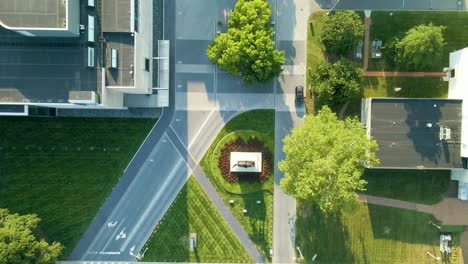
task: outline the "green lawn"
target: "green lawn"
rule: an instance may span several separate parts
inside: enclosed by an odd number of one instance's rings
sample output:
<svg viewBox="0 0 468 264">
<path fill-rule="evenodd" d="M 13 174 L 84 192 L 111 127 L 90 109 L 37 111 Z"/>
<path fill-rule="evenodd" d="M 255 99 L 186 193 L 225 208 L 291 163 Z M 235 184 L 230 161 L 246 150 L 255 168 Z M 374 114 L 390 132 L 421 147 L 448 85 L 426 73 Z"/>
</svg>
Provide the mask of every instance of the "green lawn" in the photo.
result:
<svg viewBox="0 0 468 264">
<path fill-rule="evenodd" d="M 232 184 L 225 181 L 218 169 L 217 156 L 220 149 L 224 142 L 230 141 L 231 139 L 240 138 L 246 139 L 252 136 L 264 142 L 265 145 L 273 154 L 274 150 L 274 110 L 255 110 L 243 113 L 229 121 L 217 136 L 201 161 L 200 164 L 206 174 L 210 179 L 226 204 L 229 204 L 229 200 L 234 200 L 234 205 L 230 207 L 232 212 L 252 239 L 261 253 L 268 258 L 269 256 L 269 251 L 272 246 L 272 215 L 273 193 L 273 172 L 268 180 L 261 184 L 259 183 L 245 182 Z M 242 209 L 247 209 L 248 213 L 244 215 Z M 262 201 L 258 205 L 257 201 Z"/>
<path fill-rule="evenodd" d="M 182 189 L 159 225 L 144 247 L 149 249 L 145 253 L 143 261 L 172 262 L 222 262 L 226 263 L 243 262 L 254 262 L 236 236 L 220 214 L 215 206 L 208 197 L 196 179 L 192 175 Z M 197 237 L 197 247 L 195 251 L 191 251 L 189 245 L 189 239 L 190 233 L 196 233 Z"/>
<path fill-rule="evenodd" d="M 310 75 L 310 70 L 315 68 L 319 63 L 325 60 L 325 54 L 323 50 L 323 45 L 320 43 L 319 38 L 322 28 L 323 20 L 326 16 L 326 12 L 318 11 L 320 12 L 315 12 L 310 15 L 308 20 L 307 41 L 307 67 L 308 71 L 306 75 L 306 85 L 308 88 L 311 84 Z M 315 113 L 314 102 L 314 98 L 310 94 L 307 87 L 307 96 L 305 102 L 306 110 L 308 114 Z"/>
<path fill-rule="evenodd" d="M 438 170 L 412 170 L 390 169 L 373 169 L 365 171 L 363 178 L 368 182 L 367 189 L 364 193 L 371 195 L 379 196 L 401 200 L 427 204 L 434 204 L 438 202 L 442 199 L 442 195 L 447 191 L 450 184 L 450 171 Z"/>
<path fill-rule="evenodd" d="M 429 214 L 421 213 L 408 210 L 392 208 L 383 206 L 362 204 L 355 214 L 345 213 L 335 216 L 324 216 L 320 211 L 309 206 L 299 206 L 297 211 L 296 234 L 296 243 L 302 251 L 306 263 L 312 263 L 312 257 L 317 253 L 316 263 L 427 263 L 431 263 L 435 261 L 428 257 L 426 252 L 430 252 L 436 256 L 440 256 L 439 247 L 439 230 L 428 224 L 428 221 L 438 222 Z"/>
<path fill-rule="evenodd" d="M 404 37 L 406 31 L 415 26 L 421 24 L 427 24 L 431 23 L 435 25 L 443 25 L 447 27 L 444 33 L 445 40 L 447 44 L 443 52 L 443 60 L 439 63 L 435 63 L 431 70 L 434 71 L 441 71 L 443 67 L 447 67 L 449 62 L 449 53 L 457 49 L 465 48 L 468 42 L 468 30 L 465 29 L 468 24 L 468 13 L 464 12 L 430 12 L 400 11 L 396 12 L 376 11 L 372 11 L 371 18 L 371 24 L 370 41 L 377 39 L 383 40 L 383 46 L 390 41 L 393 37 Z M 386 58 L 385 54 L 383 54 L 383 59 L 369 59 L 369 70 L 383 70 L 390 71 L 399 69 L 404 70 L 404 67 L 399 67 Z"/>
<path fill-rule="evenodd" d="M 11 118 L 1 117 L 0 125 L 0 207 L 9 209 L 14 213 L 36 213 L 42 220 L 40 227 L 48 241 L 60 241 L 65 247 L 62 258 L 66 257 L 72 250 L 121 176 L 124 169 L 155 122 L 149 119 L 33 118 Z"/>
<path fill-rule="evenodd" d="M 401 97 L 424 98 L 447 98 L 448 94 L 448 83 L 439 78 L 423 77 L 363 77 L 363 83 L 364 97 L 368 98 L 371 97 Z M 397 92 L 395 90 L 398 86 L 401 90 Z"/>
</svg>

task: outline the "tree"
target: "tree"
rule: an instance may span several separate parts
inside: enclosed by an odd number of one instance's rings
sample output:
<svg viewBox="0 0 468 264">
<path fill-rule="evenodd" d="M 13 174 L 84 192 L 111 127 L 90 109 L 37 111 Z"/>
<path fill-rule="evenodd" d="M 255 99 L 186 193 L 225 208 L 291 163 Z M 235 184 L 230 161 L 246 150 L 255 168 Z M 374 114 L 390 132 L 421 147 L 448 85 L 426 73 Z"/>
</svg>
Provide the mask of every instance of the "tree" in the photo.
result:
<svg viewBox="0 0 468 264">
<path fill-rule="evenodd" d="M 433 65 L 441 61 L 445 45 L 446 45 L 443 34 L 446 27 L 444 26 L 434 26 L 432 23 L 428 25 L 419 25 L 407 31 L 405 37 L 400 41 L 396 43 L 395 47 L 397 55 L 397 60 L 400 64 L 403 63 L 416 69 L 429 69 Z"/>
<path fill-rule="evenodd" d="M 361 124 L 356 118 L 340 121 L 334 113 L 326 106 L 321 109 L 316 116 L 308 115 L 304 118 L 304 122 L 301 127 L 293 129 L 291 133 L 285 137 L 283 150 L 286 156 L 278 165 L 280 170 L 285 173 L 285 177 L 281 180 L 280 184 L 284 191 L 303 203 L 311 203 L 316 205 L 323 211 L 327 213 L 337 212 L 341 209 L 350 210 L 356 205 L 357 199 L 356 191 L 365 189 L 366 181 L 361 179 L 363 173 L 366 166 L 374 166 L 379 164 L 375 154 L 378 148 L 376 141 L 367 137 L 366 132 Z"/>
<path fill-rule="evenodd" d="M 334 15 L 330 15 L 325 18 L 320 36 L 320 40 L 328 53 L 338 55 L 346 55 L 355 48 L 358 42 L 363 39 L 365 29 L 362 20 L 356 12 L 352 11 L 337 11 Z"/>
<path fill-rule="evenodd" d="M 209 46 L 207 51 L 207 55 L 210 60 L 232 75 L 241 75 L 244 81 L 250 83 L 256 82 L 265 83 L 281 73 L 283 64 L 285 63 L 284 52 L 274 49 L 273 32 L 270 24 L 271 6 L 264 0 L 238 0 L 228 22 L 228 32 L 219 34 Z"/>
<path fill-rule="evenodd" d="M 360 84 L 362 76 L 362 72 L 357 68 L 356 68 L 346 59 L 342 59 L 332 65 L 325 61 L 320 63 L 317 68 L 311 71 L 311 85 L 316 96 L 319 101 L 326 104 L 339 104 L 352 97 L 359 95 L 361 87 Z"/>
<path fill-rule="evenodd" d="M 13 263 L 24 264 L 42 264 L 55 263 L 63 248 L 63 247 L 60 243 L 54 242 L 50 245 L 43 239 L 39 239 L 37 238 L 39 219 L 36 215 L 30 214 L 26 215 L 10 214 L 7 209 L 0 209 L 0 263 L 13 264 Z"/>
</svg>

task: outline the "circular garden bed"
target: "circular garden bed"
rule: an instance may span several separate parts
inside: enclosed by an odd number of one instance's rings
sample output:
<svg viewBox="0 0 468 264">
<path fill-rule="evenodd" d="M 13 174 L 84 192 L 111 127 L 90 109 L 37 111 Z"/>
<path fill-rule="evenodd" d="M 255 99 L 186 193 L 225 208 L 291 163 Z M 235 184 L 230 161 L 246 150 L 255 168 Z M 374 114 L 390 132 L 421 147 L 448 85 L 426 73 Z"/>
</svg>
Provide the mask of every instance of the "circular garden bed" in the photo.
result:
<svg viewBox="0 0 468 264">
<path fill-rule="evenodd" d="M 271 174 L 273 167 L 273 156 L 271 152 L 266 148 L 262 142 L 254 138 L 249 138 L 246 143 L 240 138 L 238 138 L 233 140 L 226 142 L 221 149 L 220 155 L 218 159 L 218 165 L 222 175 L 224 179 L 231 183 L 243 181 L 252 181 L 263 182 L 268 179 Z M 262 173 L 239 173 L 231 172 L 230 163 L 230 152 L 262 152 Z"/>
</svg>

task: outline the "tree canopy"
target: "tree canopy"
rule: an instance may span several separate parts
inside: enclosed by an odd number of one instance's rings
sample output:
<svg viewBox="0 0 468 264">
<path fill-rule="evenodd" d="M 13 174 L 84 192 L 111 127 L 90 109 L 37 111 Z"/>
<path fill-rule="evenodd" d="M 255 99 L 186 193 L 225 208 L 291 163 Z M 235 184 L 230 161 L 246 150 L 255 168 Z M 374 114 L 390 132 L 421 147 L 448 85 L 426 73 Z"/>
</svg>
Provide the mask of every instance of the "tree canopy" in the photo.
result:
<svg viewBox="0 0 468 264">
<path fill-rule="evenodd" d="M 324 21 L 320 37 L 320 41 L 324 46 L 326 51 L 331 54 L 338 55 L 346 55 L 355 48 L 358 42 L 363 39 L 365 28 L 359 15 L 353 11 L 338 11 L 331 15 L 327 16 Z"/>
<path fill-rule="evenodd" d="M 35 215 L 30 214 L 26 215 L 10 214 L 7 209 L 0 209 L 0 263 L 13 264 L 50 264 L 55 263 L 63 248 L 62 244 L 55 242 L 49 244 L 43 239 L 38 239 L 38 226 L 40 219 Z"/>
<path fill-rule="evenodd" d="M 285 177 L 281 180 L 280 184 L 286 193 L 290 194 L 300 202 L 317 205 L 322 211 L 329 213 L 336 212 L 342 209 L 347 210 L 353 209 L 357 201 L 356 191 L 365 190 L 366 181 L 361 178 L 366 166 L 374 166 L 379 164 L 375 154 L 378 148 L 376 141 L 367 137 L 365 130 L 357 118 L 349 118 L 344 121 L 339 120 L 335 114 L 326 106 L 321 109 L 316 116 L 307 115 L 302 126 L 292 130 L 291 134 L 285 137 L 283 150 L 286 156 L 279 164 L 279 169 L 285 173 Z"/>
<path fill-rule="evenodd" d="M 434 63 L 434 61 L 440 61 L 442 57 L 445 45 L 446 45 L 443 33 L 446 27 L 442 26 L 434 26 L 432 23 L 428 25 L 419 25 L 414 27 L 407 31 L 405 37 L 396 43 L 395 46 L 398 63 L 403 63 L 415 69 L 419 69 L 424 70 L 430 68 Z"/>
<path fill-rule="evenodd" d="M 219 34 L 209 46 L 207 51 L 207 55 L 210 60 L 232 75 L 241 75 L 243 80 L 248 83 L 258 82 L 263 83 L 267 82 L 281 73 L 283 64 L 285 63 L 284 52 L 276 50 L 274 46 L 273 35 L 273 31 L 270 23 L 271 7 L 266 0 L 238 0 L 228 22 L 228 29 L 226 33 Z"/>
<path fill-rule="evenodd" d="M 362 73 L 360 69 L 356 68 L 346 59 L 341 59 L 332 65 L 325 61 L 321 62 L 317 67 L 310 72 L 311 82 L 313 90 L 319 101 L 325 104 L 338 104 L 352 97 L 359 95 L 361 88 L 360 81 L 361 83 Z"/>
</svg>

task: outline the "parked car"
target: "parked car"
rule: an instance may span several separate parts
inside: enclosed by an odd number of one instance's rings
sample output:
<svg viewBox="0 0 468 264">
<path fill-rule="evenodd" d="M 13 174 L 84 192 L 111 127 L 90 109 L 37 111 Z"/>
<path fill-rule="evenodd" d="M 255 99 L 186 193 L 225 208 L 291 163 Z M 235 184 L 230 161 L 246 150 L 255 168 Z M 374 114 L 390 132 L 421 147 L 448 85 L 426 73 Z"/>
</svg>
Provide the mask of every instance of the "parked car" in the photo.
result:
<svg viewBox="0 0 468 264">
<path fill-rule="evenodd" d="M 301 85 L 297 86 L 296 85 L 295 92 L 295 102 L 298 103 L 303 103 L 304 101 L 304 90 L 303 86 L 299 86 Z"/>
</svg>

